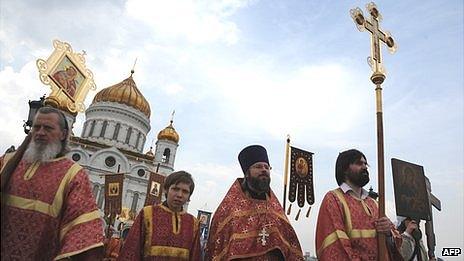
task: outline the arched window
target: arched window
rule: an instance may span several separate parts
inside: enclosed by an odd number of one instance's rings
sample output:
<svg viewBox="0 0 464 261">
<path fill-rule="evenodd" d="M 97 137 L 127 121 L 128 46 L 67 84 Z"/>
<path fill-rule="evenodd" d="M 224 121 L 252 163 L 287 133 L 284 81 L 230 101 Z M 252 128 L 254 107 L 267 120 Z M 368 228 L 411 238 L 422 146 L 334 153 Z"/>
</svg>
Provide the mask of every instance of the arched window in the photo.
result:
<svg viewBox="0 0 464 261">
<path fill-rule="evenodd" d="M 93 187 L 92 193 L 93 193 L 95 199 L 97 199 L 98 194 L 99 190 L 99 186 L 98 184 L 94 184 Z"/>
<path fill-rule="evenodd" d="M 117 140 L 119 134 L 120 126 L 121 126 L 120 123 L 117 123 L 115 127 L 115 129 L 113 135 L 113 140 Z"/>
<path fill-rule="evenodd" d="M 104 186 L 100 186 L 100 192 L 98 197 L 98 201 L 97 204 L 100 209 L 104 208 L 103 207 L 104 198 L 105 192 Z"/>
<path fill-rule="evenodd" d="M 85 122 L 84 125 L 82 133 L 82 136 L 84 139 L 86 131 L 88 126 L 88 122 Z"/>
<path fill-rule="evenodd" d="M 91 125 L 88 136 L 92 136 L 95 128 L 96 122 L 94 119 L 91 124 Z"/>
<path fill-rule="evenodd" d="M 104 137 L 105 135 L 106 130 L 108 123 L 107 121 L 104 121 L 102 127 L 100 134 L 100 137 Z"/>
<path fill-rule="evenodd" d="M 165 148 L 164 153 L 163 151 L 162 162 L 165 163 L 169 163 L 170 155 L 170 150 L 169 148 Z"/>
<path fill-rule="evenodd" d="M 125 143 L 129 144 L 130 139 L 132 132 L 132 127 L 129 127 L 127 133 Z"/>
<path fill-rule="evenodd" d="M 132 212 L 137 213 L 136 211 L 137 207 L 138 199 L 139 199 L 139 195 L 138 193 L 134 193 L 133 199 L 131 207 L 131 211 L 134 211 Z"/>
<path fill-rule="evenodd" d="M 138 148 L 141 136 L 141 132 L 138 132 L 136 143 L 135 148 Z"/>
</svg>

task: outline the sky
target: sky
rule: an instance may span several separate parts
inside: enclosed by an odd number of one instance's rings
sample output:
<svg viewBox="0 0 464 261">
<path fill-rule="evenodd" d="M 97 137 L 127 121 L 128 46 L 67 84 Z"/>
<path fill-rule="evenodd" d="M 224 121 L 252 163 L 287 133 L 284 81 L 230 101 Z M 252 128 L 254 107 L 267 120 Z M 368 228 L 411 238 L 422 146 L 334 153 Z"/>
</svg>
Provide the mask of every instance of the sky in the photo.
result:
<svg viewBox="0 0 464 261">
<path fill-rule="evenodd" d="M 291 145 L 314 152 L 314 184 L 315 202 L 309 217 L 294 221 L 295 212 L 289 218 L 297 233 L 304 251 L 315 255 L 315 226 L 321 200 L 326 192 L 336 187 L 334 168 L 337 153 L 354 147 L 364 152 L 370 164 L 371 182 L 367 184 L 377 190 L 375 91 L 370 79 L 371 70 L 366 61 L 370 53 L 369 33 L 358 31 L 349 14 L 351 8 L 360 7 L 368 17 L 364 1 L 260 1 L 256 0 L 168 1 L 133 0 L 105 1 L 24 1 L 0 0 L 0 125 L 0 152 L 24 139 L 22 124 L 28 113 L 28 102 L 50 92 L 50 88 L 40 83 L 36 60 L 47 58 L 53 51 L 52 40 L 57 39 L 70 43 L 76 52 L 86 51 L 86 66 L 93 72 L 97 89 L 89 93 L 85 101 L 87 108 L 97 92 L 128 77 L 136 58 L 134 81 L 151 105 L 151 130 L 144 148 L 147 152 L 159 131 L 169 124 L 171 113 L 175 109 L 174 126 L 181 137 L 174 168 L 190 171 L 197 185 L 188 210 L 195 215 L 197 209 L 214 211 L 235 179 L 243 176 L 236 158 L 240 150 L 249 144 L 262 144 L 267 148 L 272 168 L 271 188 L 282 202 L 285 142 L 288 133 L 291 138 Z M 376 1 L 378 8 L 383 17 L 381 29 L 392 33 L 398 45 L 398 51 L 392 55 L 383 47 L 383 56 L 387 77 L 383 84 L 386 196 L 386 214 L 395 223 L 396 217 L 390 159 L 397 158 L 423 166 L 426 175 L 432 183 L 432 193 L 442 201 L 442 211 L 433 210 L 438 257 L 444 247 L 464 247 L 464 107 L 463 2 L 457 1 Z M 79 136 L 85 117 L 81 112 L 73 130 Z"/>
</svg>

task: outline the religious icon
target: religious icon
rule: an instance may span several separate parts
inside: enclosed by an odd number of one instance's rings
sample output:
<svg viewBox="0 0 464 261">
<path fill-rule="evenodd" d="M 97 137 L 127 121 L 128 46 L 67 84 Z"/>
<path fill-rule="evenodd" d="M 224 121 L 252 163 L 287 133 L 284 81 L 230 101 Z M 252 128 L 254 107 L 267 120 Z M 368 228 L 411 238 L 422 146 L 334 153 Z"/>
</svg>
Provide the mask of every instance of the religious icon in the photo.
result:
<svg viewBox="0 0 464 261">
<path fill-rule="evenodd" d="M 46 103 L 58 108 L 67 110 L 72 113 L 83 112 L 85 108 L 84 101 L 89 90 L 96 90 L 96 86 L 94 82 L 92 72 L 86 67 L 85 60 L 85 52 L 79 53 L 73 51 L 69 43 L 59 41 L 59 40 L 53 41 L 54 50 L 47 60 L 38 59 L 36 63 L 39 73 L 39 77 L 42 83 L 49 85 L 52 91 L 45 100 Z"/>
<path fill-rule="evenodd" d="M 207 225 L 208 216 L 204 214 L 201 214 L 199 219 L 199 223 L 202 225 Z"/>
<path fill-rule="evenodd" d="M 308 173 L 308 164 L 305 158 L 299 157 L 296 161 L 296 170 L 297 174 L 301 177 L 305 177 Z"/>
<path fill-rule="evenodd" d="M 392 164 L 394 187 L 396 210 L 398 216 L 410 217 L 413 218 L 426 220 L 430 220 L 430 211 L 428 195 L 425 182 L 425 177 L 423 167 L 418 165 L 396 159 L 392 159 Z"/>
<path fill-rule="evenodd" d="M 119 183 L 115 182 L 117 183 L 109 183 L 109 189 L 108 196 L 118 196 L 119 194 Z"/>
<path fill-rule="evenodd" d="M 70 97 L 68 98 L 74 99 L 76 92 L 84 80 L 84 76 L 79 70 L 66 55 L 65 55 L 59 63 L 53 72 L 52 71 L 51 77 L 56 84 Z"/>
<path fill-rule="evenodd" d="M 156 197 L 158 197 L 160 192 L 160 183 L 153 181 L 151 183 L 150 194 Z"/>
</svg>

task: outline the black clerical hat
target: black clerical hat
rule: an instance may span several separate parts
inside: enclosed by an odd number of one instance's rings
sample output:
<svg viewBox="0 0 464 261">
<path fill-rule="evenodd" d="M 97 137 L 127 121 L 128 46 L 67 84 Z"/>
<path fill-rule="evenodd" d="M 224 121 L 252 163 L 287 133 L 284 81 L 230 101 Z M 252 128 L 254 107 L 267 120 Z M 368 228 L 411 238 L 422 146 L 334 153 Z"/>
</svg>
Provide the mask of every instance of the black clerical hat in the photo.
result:
<svg viewBox="0 0 464 261">
<path fill-rule="evenodd" d="M 266 150 L 263 146 L 259 145 L 252 145 L 245 148 L 239 153 L 238 158 L 239 161 L 243 172 L 246 173 L 250 166 L 258 162 L 265 162 L 269 164 L 268 156 Z"/>
</svg>

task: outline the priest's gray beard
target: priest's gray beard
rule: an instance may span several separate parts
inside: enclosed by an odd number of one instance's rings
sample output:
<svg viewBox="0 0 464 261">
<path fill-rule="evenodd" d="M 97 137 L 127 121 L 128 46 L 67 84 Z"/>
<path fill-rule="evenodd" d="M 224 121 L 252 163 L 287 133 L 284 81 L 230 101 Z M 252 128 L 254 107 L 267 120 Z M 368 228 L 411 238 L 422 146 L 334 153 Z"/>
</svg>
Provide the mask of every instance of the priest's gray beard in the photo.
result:
<svg viewBox="0 0 464 261">
<path fill-rule="evenodd" d="M 24 154 L 23 158 L 26 162 L 31 163 L 36 161 L 41 162 L 49 161 L 50 160 L 55 159 L 57 155 L 61 152 L 62 148 L 62 145 L 60 141 L 54 142 L 55 143 L 43 144 L 39 144 L 32 140 Z"/>
</svg>

